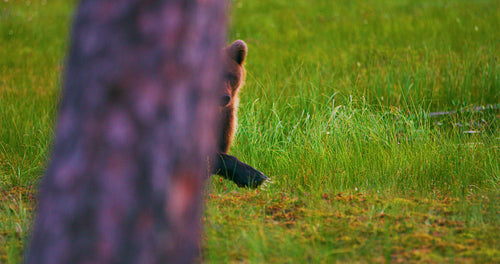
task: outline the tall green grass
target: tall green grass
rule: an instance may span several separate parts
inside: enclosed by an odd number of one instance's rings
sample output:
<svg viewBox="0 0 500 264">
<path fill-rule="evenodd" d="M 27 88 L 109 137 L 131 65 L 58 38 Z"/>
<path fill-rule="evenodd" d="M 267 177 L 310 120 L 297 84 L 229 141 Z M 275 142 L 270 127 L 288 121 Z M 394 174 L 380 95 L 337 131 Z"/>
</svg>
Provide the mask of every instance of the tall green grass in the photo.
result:
<svg viewBox="0 0 500 264">
<path fill-rule="evenodd" d="M 0 146 L 0 168 L 2 185 L 9 186 L 25 186 L 31 181 L 36 178 L 43 168 L 47 158 L 47 150 L 52 139 L 52 128 L 57 102 L 60 80 L 60 74 L 66 43 L 68 25 L 71 6 L 61 1 L 47 3 L 47 1 L 1 1 L 0 6 L 0 42 L 2 47 L 0 51 L 0 127 L 1 131 Z"/>
<path fill-rule="evenodd" d="M 232 1 L 231 25 L 228 40 L 244 39 L 249 47 L 246 84 L 241 95 L 238 132 L 231 153 L 262 171 L 272 179 L 266 187 L 254 191 L 239 189 L 230 182 L 214 177 L 208 182 L 202 259 L 207 262 L 302 263 L 458 262 L 500 263 L 499 237 L 500 219 L 500 125 L 498 110 L 473 111 L 472 106 L 500 104 L 500 2 L 491 0 L 395 1 L 391 0 L 315 1 L 296 0 L 248 1 Z M 8 0 L 0 3 L 0 263 L 19 263 L 34 207 L 37 183 L 46 163 L 52 139 L 60 86 L 60 78 L 74 1 Z M 458 110 L 457 114 L 432 117 L 428 112 Z"/>
<path fill-rule="evenodd" d="M 342 104 L 351 96 L 364 96 L 369 103 L 396 106 L 407 105 L 409 101 L 430 106 L 434 109 L 448 108 L 458 104 L 476 104 L 497 103 L 500 95 L 499 63 L 500 45 L 500 22 L 498 1 L 346 1 L 332 1 L 320 0 L 313 3 L 306 1 L 233 1 L 234 8 L 231 38 L 243 38 L 250 44 L 249 71 L 259 82 L 278 81 L 277 87 L 267 85 L 251 95 L 271 97 L 273 102 L 278 96 L 302 95 L 305 91 L 308 96 L 325 94 L 329 96 L 337 91 Z M 254 84 L 250 81 L 249 86 L 255 89 Z M 308 84 L 315 85 L 314 90 Z"/>
<path fill-rule="evenodd" d="M 406 193 L 410 190 L 422 194 L 437 190 L 455 195 L 467 194 L 471 187 L 498 191 L 500 155 L 498 131 L 492 132 L 479 129 L 473 134 L 465 134 L 462 128 L 440 128 L 433 124 L 433 120 L 411 117 L 396 108 L 392 113 L 376 110 L 362 102 L 350 102 L 345 105 L 335 105 L 333 99 L 327 98 L 321 102 L 302 97 L 289 98 L 287 105 L 279 110 L 272 106 L 270 114 L 259 110 L 259 101 L 242 108 L 241 115 L 247 115 L 249 119 L 243 119 L 238 130 L 238 138 L 234 151 L 237 156 L 244 157 L 250 163 L 269 173 L 278 189 L 294 187 L 301 189 L 305 192 L 315 192 L 334 189 L 340 191 L 357 188 L 367 190 L 389 190 Z"/>
<path fill-rule="evenodd" d="M 24 241 L 29 232 L 38 180 L 44 169 L 53 135 L 53 126 L 60 87 L 60 72 L 66 47 L 70 13 L 73 5 L 64 1 L 48 1 L 42 0 L 24 1 L 11 0 L 0 2 L 0 263 L 20 263 Z"/>
</svg>

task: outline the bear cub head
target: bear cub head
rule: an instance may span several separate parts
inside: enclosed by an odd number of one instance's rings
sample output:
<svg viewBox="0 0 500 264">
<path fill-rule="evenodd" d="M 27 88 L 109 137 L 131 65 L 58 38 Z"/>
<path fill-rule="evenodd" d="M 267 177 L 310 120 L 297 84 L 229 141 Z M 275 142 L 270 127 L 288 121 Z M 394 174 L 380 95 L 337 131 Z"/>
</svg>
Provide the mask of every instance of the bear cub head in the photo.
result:
<svg viewBox="0 0 500 264">
<path fill-rule="evenodd" d="M 245 69 L 243 65 L 247 54 L 247 46 L 245 42 L 241 40 L 237 40 L 224 49 L 224 88 L 220 104 L 222 107 L 226 107 L 231 104 L 237 106 L 238 101 L 238 97 L 237 97 L 239 89 L 243 84 L 245 76 Z"/>
</svg>

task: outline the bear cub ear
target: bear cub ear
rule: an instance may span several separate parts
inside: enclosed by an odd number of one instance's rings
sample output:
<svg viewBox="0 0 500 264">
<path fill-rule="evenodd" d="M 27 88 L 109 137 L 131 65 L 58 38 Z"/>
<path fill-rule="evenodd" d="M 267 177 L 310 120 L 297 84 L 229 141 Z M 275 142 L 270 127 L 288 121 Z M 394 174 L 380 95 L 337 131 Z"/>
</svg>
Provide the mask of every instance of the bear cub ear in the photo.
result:
<svg viewBox="0 0 500 264">
<path fill-rule="evenodd" d="M 245 42 L 241 40 L 237 40 L 231 44 L 228 48 L 228 53 L 229 57 L 233 59 L 235 61 L 240 65 L 242 65 L 245 60 L 247 53 L 247 46 Z"/>
</svg>

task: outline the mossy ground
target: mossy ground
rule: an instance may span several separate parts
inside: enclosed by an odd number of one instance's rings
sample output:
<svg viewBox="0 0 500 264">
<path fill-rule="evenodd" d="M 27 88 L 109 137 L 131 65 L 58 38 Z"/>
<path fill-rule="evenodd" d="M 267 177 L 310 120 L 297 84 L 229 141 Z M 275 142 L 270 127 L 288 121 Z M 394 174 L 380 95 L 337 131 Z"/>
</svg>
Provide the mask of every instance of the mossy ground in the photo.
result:
<svg viewBox="0 0 500 264">
<path fill-rule="evenodd" d="M 208 262 L 277 263 L 391 263 L 500 263 L 500 250 L 495 241 L 499 241 L 499 194 L 470 195 L 463 198 L 454 198 L 438 194 L 427 197 L 420 197 L 413 195 L 396 196 L 368 191 L 355 191 L 351 192 L 326 192 L 322 194 L 298 194 L 283 192 L 270 195 L 264 191 L 233 191 L 210 195 L 206 204 L 207 212 L 204 221 L 206 228 L 204 256 Z"/>
</svg>

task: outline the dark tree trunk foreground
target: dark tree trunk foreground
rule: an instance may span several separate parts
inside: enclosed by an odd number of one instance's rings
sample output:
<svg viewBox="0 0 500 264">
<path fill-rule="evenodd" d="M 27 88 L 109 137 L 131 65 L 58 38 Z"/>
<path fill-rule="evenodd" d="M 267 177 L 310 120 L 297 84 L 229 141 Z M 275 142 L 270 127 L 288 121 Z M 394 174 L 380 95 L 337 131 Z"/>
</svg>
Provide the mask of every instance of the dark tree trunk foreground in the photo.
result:
<svg viewBox="0 0 500 264">
<path fill-rule="evenodd" d="M 201 227 L 200 223 L 203 180 L 207 174 L 207 158 L 215 160 L 216 137 L 215 132 L 218 98 L 217 89 L 221 84 L 221 68 L 220 53 L 224 44 L 226 7 L 224 0 L 83 0 L 78 7 L 66 69 L 62 101 L 51 160 L 41 184 L 39 205 L 30 244 L 26 257 L 26 263 L 189 263 L 195 260 L 199 252 L 198 243 Z"/>
</svg>

